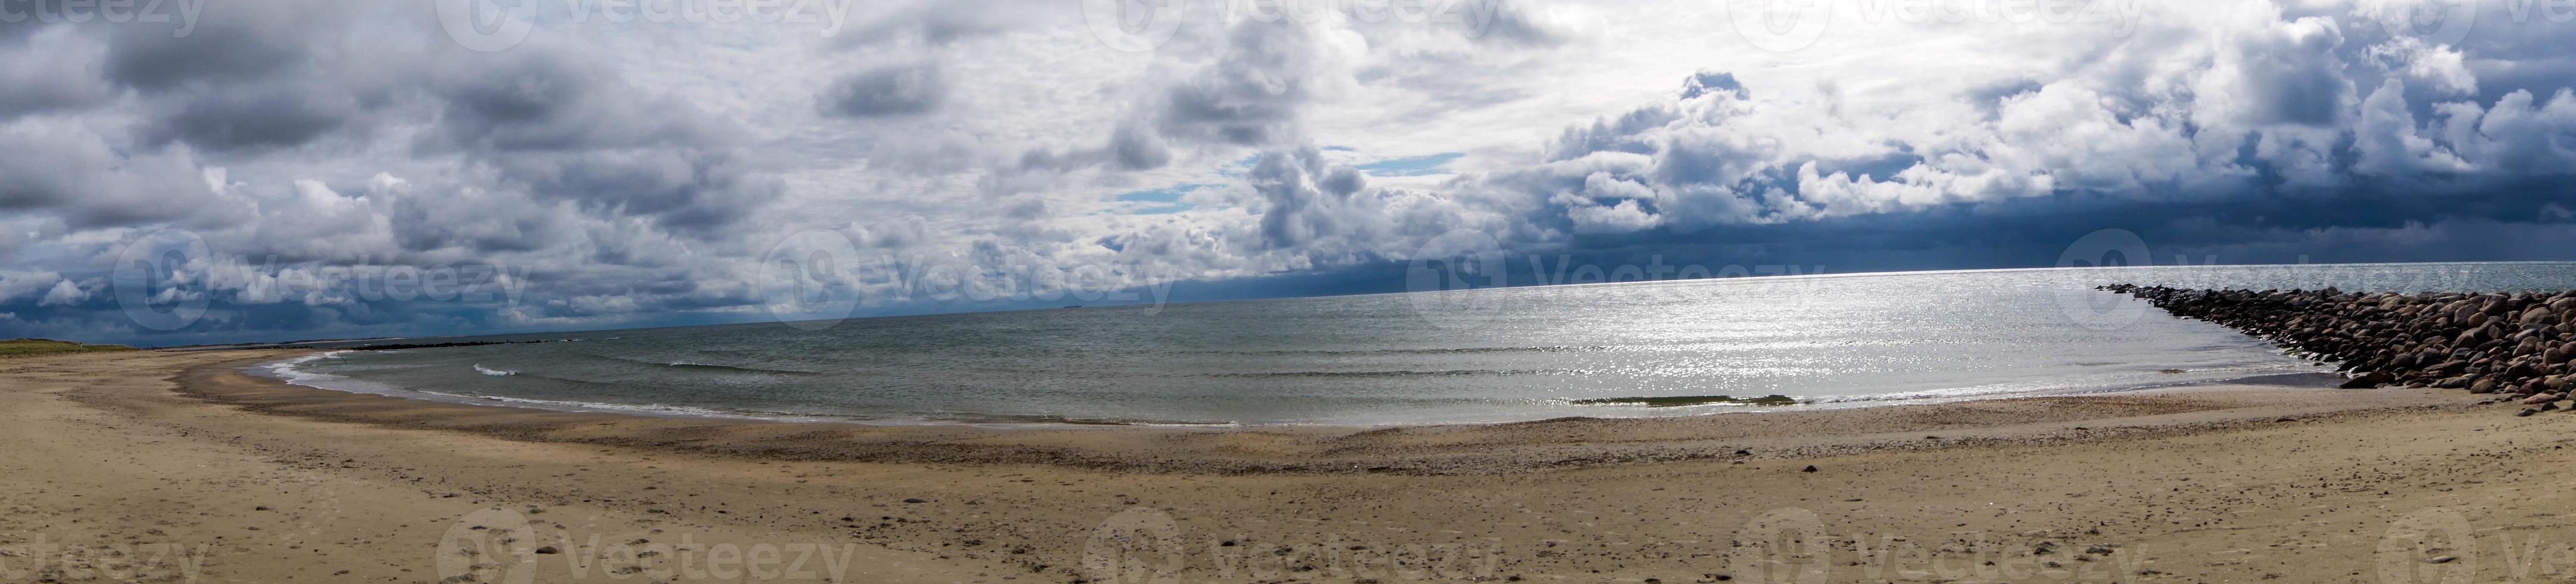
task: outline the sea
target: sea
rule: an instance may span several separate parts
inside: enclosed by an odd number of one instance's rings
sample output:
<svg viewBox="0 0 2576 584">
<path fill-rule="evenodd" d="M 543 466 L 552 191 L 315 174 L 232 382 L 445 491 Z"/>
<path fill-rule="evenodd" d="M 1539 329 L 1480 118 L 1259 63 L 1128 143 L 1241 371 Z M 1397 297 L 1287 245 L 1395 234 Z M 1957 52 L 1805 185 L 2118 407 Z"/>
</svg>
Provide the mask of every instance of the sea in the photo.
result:
<svg viewBox="0 0 2576 584">
<path fill-rule="evenodd" d="M 503 345 L 321 352 L 253 367 L 252 372 L 318 388 L 487 405 L 676 416 L 886 424 L 1259 426 L 1495 423 L 1566 417 L 1639 417 L 1851 407 L 1992 398 L 2114 392 L 2332 370 L 2209 322 L 2174 318 L 2139 301 L 2092 288 L 2114 282 L 2219 288 L 2373 291 L 2523 291 L 2576 289 L 2576 262 L 2083 268 L 1753 277 L 1421 292 L 1400 294 L 847 319 L 828 326 L 778 323 L 433 339 L 437 342 L 517 342 Z"/>
</svg>

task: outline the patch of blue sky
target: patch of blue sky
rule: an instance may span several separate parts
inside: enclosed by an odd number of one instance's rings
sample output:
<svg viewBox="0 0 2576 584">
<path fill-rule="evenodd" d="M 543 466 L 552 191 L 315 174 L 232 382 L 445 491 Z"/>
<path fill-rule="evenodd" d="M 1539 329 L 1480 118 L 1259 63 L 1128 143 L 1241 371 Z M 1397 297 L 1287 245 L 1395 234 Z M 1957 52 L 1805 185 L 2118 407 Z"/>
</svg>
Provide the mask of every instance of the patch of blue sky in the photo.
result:
<svg viewBox="0 0 2576 584">
<path fill-rule="evenodd" d="M 1390 159 L 1356 165 L 1353 167 L 1367 174 L 1374 176 L 1424 176 L 1450 173 L 1444 167 L 1449 163 L 1462 158 L 1465 154 L 1461 152 L 1449 152 L 1417 157 Z"/>
<path fill-rule="evenodd" d="M 1163 214 L 1176 213 L 1196 208 L 1192 204 L 1180 202 L 1181 198 L 1191 191 L 1218 185 L 1185 183 L 1162 188 L 1130 192 L 1117 195 L 1113 200 L 1121 202 L 1162 203 L 1163 205 L 1142 208 L 1130 211 L 1131 214 Z"/>
</svg>

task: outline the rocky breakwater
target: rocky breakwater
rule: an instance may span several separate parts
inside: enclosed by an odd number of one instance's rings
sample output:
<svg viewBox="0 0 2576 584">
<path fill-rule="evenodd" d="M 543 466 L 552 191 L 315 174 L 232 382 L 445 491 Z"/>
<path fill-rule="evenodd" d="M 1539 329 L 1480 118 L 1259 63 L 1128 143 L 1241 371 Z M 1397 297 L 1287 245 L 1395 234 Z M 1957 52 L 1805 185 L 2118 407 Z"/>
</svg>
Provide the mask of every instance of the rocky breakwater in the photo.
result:
<svg viewBox="0 0 2576 584">
<path fill-rule="evenodd" d="M 2555 410 L 2571 391 L 2571 358 L 2576 358 L 2576 291 L 2553 293 L 2359 293 L 2334 290 L 2226 290 L 2186 289 L 2121 284 L 2099 288 L 2143 299 L 2177 316 L 2208 321 L 2263 338 L 2314 359 L 2338 363 L 2351 379 L 2344 387 L 2361 388 L 2394 385 L 2463 389 L 2525 406 L 2519 416 Z"/>
</svg>

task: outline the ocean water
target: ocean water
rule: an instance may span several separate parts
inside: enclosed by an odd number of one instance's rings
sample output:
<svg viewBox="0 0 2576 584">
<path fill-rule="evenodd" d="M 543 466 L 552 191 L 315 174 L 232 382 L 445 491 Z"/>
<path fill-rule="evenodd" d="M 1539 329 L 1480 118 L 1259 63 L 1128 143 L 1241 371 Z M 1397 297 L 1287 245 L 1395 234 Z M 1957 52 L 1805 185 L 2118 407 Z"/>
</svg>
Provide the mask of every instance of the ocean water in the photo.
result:
<svg viewBox="0 0 2576 584">
<path fill-rule="evenodd" d="M 816 332 L 774 323 L 461 339 L 548 341 L 532 344 L 328 353 L 262 366 L 258 371 L 315 387 L 486 404 L 675 415 L 914 423 L 1406 424 L 1498 422 L 1570 416 L 1627 417 L 1874 405 L 2003 396 L 2115 391 L 2326 369 L 2214 324 L 2172 318 L 2138 301 L 2090 289 L 2111 282 L 2219 287 L 2373 290 L 2559 290 L 2576 288 L 2576 263 L 2444 264 L 2093 268 L 1740 278 L 1193 304 L 856 319 Z"/>
</svg>

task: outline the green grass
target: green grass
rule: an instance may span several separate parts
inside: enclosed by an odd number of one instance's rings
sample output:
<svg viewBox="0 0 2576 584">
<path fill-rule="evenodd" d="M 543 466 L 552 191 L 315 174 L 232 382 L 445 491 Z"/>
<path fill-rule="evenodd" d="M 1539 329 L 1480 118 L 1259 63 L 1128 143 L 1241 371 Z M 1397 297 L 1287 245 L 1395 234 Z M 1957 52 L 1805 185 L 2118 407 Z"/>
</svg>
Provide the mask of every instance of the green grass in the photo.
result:
<svg viewBox="0 0 2576 584">
<path fill-rule="evenodd" d="M 21 356 L 66 353 L 74 353 L 135 350 L 131 347 L 122 345 L 85 344 L 45 339 L 13 339 L 0 342 L 0 356 Z"/>
</svg>

